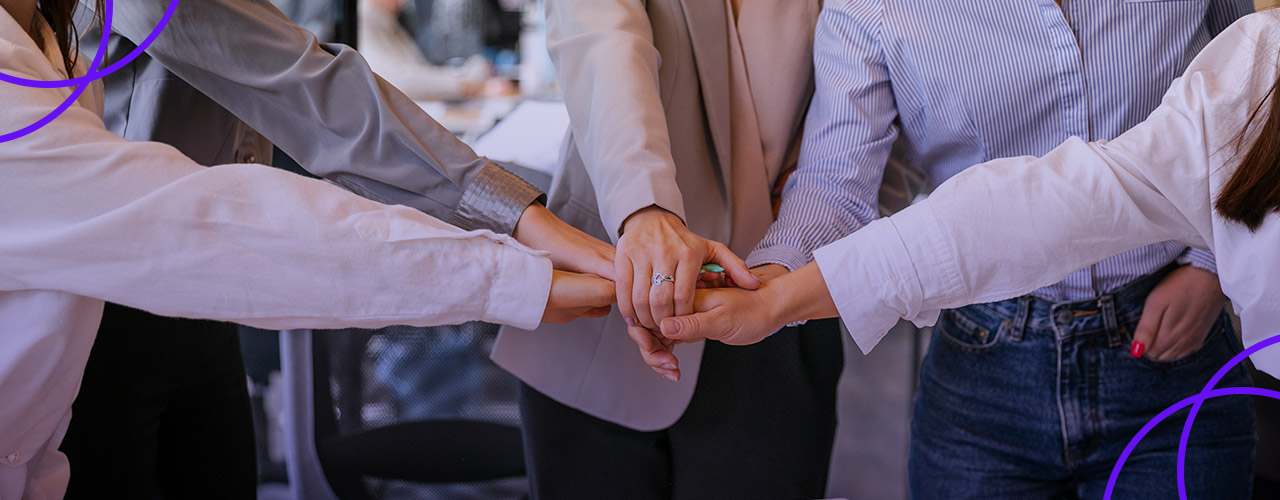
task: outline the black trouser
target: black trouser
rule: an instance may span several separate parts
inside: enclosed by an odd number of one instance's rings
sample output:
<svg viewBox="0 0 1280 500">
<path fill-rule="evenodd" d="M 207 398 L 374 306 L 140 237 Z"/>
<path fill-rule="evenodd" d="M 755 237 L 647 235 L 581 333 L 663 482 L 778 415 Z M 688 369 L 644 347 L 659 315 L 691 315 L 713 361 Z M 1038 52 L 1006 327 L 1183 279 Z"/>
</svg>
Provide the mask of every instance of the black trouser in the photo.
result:
<svg viewBox="0 0 1280 500">
<path fill-rule="evenodd" d="M 72 475 L 66 499 L 126 498 L 131 500 L 168 499 L 255 499 L 257 477 L 252 417 L 236 325 L 226 323 L 168 318 L 109 303 L 89 359 L 82 385 L 73 407 L 73 417 L 60 450 L 68 455 Z"/>
<path fill-rule="evenodd" d="M 521 400 L 527 467 L 536 500 L 583 499 L 808 499 L 824 497 L 835 430 L 837 382 L 843 366 L 842 338 L 837 319 L 810 322 L 797 328 L 787 328 L 756 345 L 736 347 L 708 341 L 693 398 L 683 416 L 669 429 L 653 432 L 637 431 L 596 418 L 563 405 L 524 385 Z"/>
</svg>

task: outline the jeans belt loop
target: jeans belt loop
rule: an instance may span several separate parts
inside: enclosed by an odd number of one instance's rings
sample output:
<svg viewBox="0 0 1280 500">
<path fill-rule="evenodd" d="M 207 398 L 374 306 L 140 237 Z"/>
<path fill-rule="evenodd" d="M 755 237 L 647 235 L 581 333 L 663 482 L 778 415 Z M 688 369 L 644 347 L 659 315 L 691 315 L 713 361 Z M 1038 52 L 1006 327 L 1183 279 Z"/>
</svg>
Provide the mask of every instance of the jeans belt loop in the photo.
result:
<svg viewBox="0 0 1280 500">
<path fill-rule="evenodd" d="M 1110 347 L 1117 347 L 1123 345 L 1123 339 L 1120 331 L 1118 319 L 1116 315 L 1115 299 L 1113 295 L 1103 295 L 1098 301 Z"/>
<path fill-rule="evenodd" d="M 1008 338 L 1013 341 L 1022 341 L 1024 330 L 1026 329 L 1033 298 L 1029 296 L 1023 296 L 1018 299 L 1018 306 L 1013 320 L 1009 328 Z"/>
</svg>

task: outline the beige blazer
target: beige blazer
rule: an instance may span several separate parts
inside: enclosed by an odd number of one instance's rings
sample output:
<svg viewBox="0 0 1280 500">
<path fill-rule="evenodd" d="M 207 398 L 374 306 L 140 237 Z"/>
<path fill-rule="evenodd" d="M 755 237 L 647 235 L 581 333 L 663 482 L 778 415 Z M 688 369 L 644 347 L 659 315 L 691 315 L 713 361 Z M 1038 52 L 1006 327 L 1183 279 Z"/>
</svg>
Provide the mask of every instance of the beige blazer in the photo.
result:
<svg viewBox="0 0 1280 500">
<path fill-rule="evenodd" d="M 734 207 L 729 181 L 734 175 L 730 127 L 733 117 L 730 101 L 728 14 L 725 0 L 547 0 L 548 47 L 559 74 L 572 124 L 562 152 L 563 167 L 550 192 L 550 208 L 564 220 L 599 238 L 616 242 L 622 220 L 639 209 L 655 204 L 682 217 L 693 232 L 727 244 L 744 259 L 771 223 L 768 192 L 772 178 L 761 183 L 759 199 Z M 567 405 L 603 419 L 642 431 L 668 428 L 682 415 L 692 396 L 700 365 L 702 343 L 679 345 L 675 353 L 681 361 L 682 379 L 676 384 L 662 378 L 645 366 L 616 309 L 609 317 L 541 327 L 536 332 L 504 328 L 494 348 L 492 359 L 534 388 Z M 750 0 L 746 3 L 806 2 L 809 10 L 802 22 L 779 27 L 773 48 L 800 52 L 787 88 L 751 89 L 795 105 L 790 127 L 768 127 L 797 145 L 804 113 L 812 93 L 812 36 L 822 0 Z"/>
</svg>

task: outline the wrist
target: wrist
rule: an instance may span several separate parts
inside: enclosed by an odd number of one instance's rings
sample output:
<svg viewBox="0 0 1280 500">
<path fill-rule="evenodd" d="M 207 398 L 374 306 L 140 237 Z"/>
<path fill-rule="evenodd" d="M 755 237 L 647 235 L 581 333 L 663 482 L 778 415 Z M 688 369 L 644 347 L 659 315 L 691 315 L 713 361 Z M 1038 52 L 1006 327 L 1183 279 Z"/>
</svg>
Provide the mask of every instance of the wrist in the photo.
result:
<svg viewBox="0 0 1280 500">
<path fill-rule="evenodd" d="M 776 313 L 772 319 L 782 325 L 823 318 L 837 317 L 839 313 L 829 293 L 824 279 L 816 264 L 808 264 L 795 271 L 786 274 L 766 283 L 765 288 L 769 291 L 765 299 L 776 305 L 769 309 Z"/>
<path fill-rule="evenodd" d="M 803 320 L 790 320 L 789 317 L 794 310 L 785 284 L 767 281 L 753 293 L 759 294 L 761 310 L 765 311 L 765 321 L 768 331 L 776 332 L 785 326 Z"/>
<path fill-rule="evenodd" d="M 526 233 L 530 226 L 539 224 L 540 222 L 545 221 L 548 216 L 555 217 L 542 203 L 535 201 L 527 206 L 518 219 L 516 225 L 511 233 L 513 237 L 520 241 L 521 237 L 521 229 L 526 229 Z"/>
<path fill-rule="evenodd" d="M 666 223 L 670 225 L 678 225 L 683 226 L 683 221 L 673 213 L 655 205 L 650 205 L 633 213 L 624 220 L 619 233 L 624 234 L 631 228 L 658 223 Z"/>
</svg>

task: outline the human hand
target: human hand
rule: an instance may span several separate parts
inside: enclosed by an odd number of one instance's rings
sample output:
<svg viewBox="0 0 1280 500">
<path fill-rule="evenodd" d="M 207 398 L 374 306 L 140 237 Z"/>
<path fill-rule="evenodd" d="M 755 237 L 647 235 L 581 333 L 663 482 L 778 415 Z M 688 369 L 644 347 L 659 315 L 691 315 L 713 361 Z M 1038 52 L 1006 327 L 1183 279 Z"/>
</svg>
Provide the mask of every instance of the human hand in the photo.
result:
<svg viewBox="0 0 1280 500">
<path fill-rule="evenodd" d="M 540 203 L 533 203 L 526 208 L 518 221 L 513 235 L 517 240 L 533 249 L 548 251 L 555 269 L 595 275 L 613 280 L 615 251 L 614 247 L 608 243 L 592 237 L 562 221 Z"/>
<path fill-rule="evenodd" d="M 752 273 L 764 282 L 769 282 L 778 277 L 791 272 L 785 267 L 778 264 L 764 264 L 751 269 Z"/>
<path fill-rule="evenodd" d="M 733 345 L 744 345 L 759 342 L 788 324 L 799 321 L 837 316 L 838 312 L 817 265 L 812 263 L 793 272 L 785 274 L 765 283 L 755 291 L 732 288 L 702 289 L 698 291 L 695 306 L 698 313 L 670 318 L 662 321 L 661 332 L 665 338 L 682 342 L 689 342 L 706 339 Z"/>
<path fill-rule="evenodd" d="M 674 347 L 681 342 L 663 337 L 660 332 L 651 330 L 633 322 L 634 321 L 627 317 L 628 327 L 628 334 L 637 345 L 644 362 L 660 375 L 670 381 L 675 382 L 679 380 L 681 373 L 678 367 L 678 360 L 674 354 Z"/>
<path fill-rule="evenodd" d="M 606 279 L 590 275 L 554 270 L 549 297 L 542 321 L 549 323 L 566 323 L 580 317 L 597 318 L 607 315 L 611 309 L 610 305 L 615 301 L 613 283 Z"/>
<path fill-rule="evenodd" d="M 695 314 L 669 318 L 663 321 L 661 331 L 662 337 L 670 341 L 682 341 L 716 340 L 729 345 L 744 345 L 753 344 L 762 340 L 783 327 L 774 310 L 775 305 L 768 302 L 763 291 L 768 288 L 767 283 L 759 292 L 730 287 L 704 289 L 696 291 Z"/>
<path fill-rule="evenodd" d="M 739 286 L 754 289 L 760 283 L 747 269 L 744 262 L 722 244 L 698 236 L 688 230 L 677 216 L 658 207 L 652 206 L 633 213 L 624 223 L 614 262 L 614 276 L 620 312 L 636 324 L 656 331 L 661 320 L 676 314 L 692 314 L 694 292 L 700 280 L 699 273 L 704 263 L 711 261 L 718 263 Z M 659 273 L 672 279 L 654 284 L 650 279 Z"/>
<path fill-rule="evenodd" d="M 1159 361 L 1176 359 L 1190 354 L 1203 345 L 1211 327 L 1221 312 L 1226 299 L 1216 274 L 1188 265 L 1183 265 L 1169 273 L 1152 291 L 1146 299 L 1143 312 L 1135 331 L 1131 351 L 1132 357 L 1140 357 L 1146 354 L 1148 358 Z"/>
</svg>

